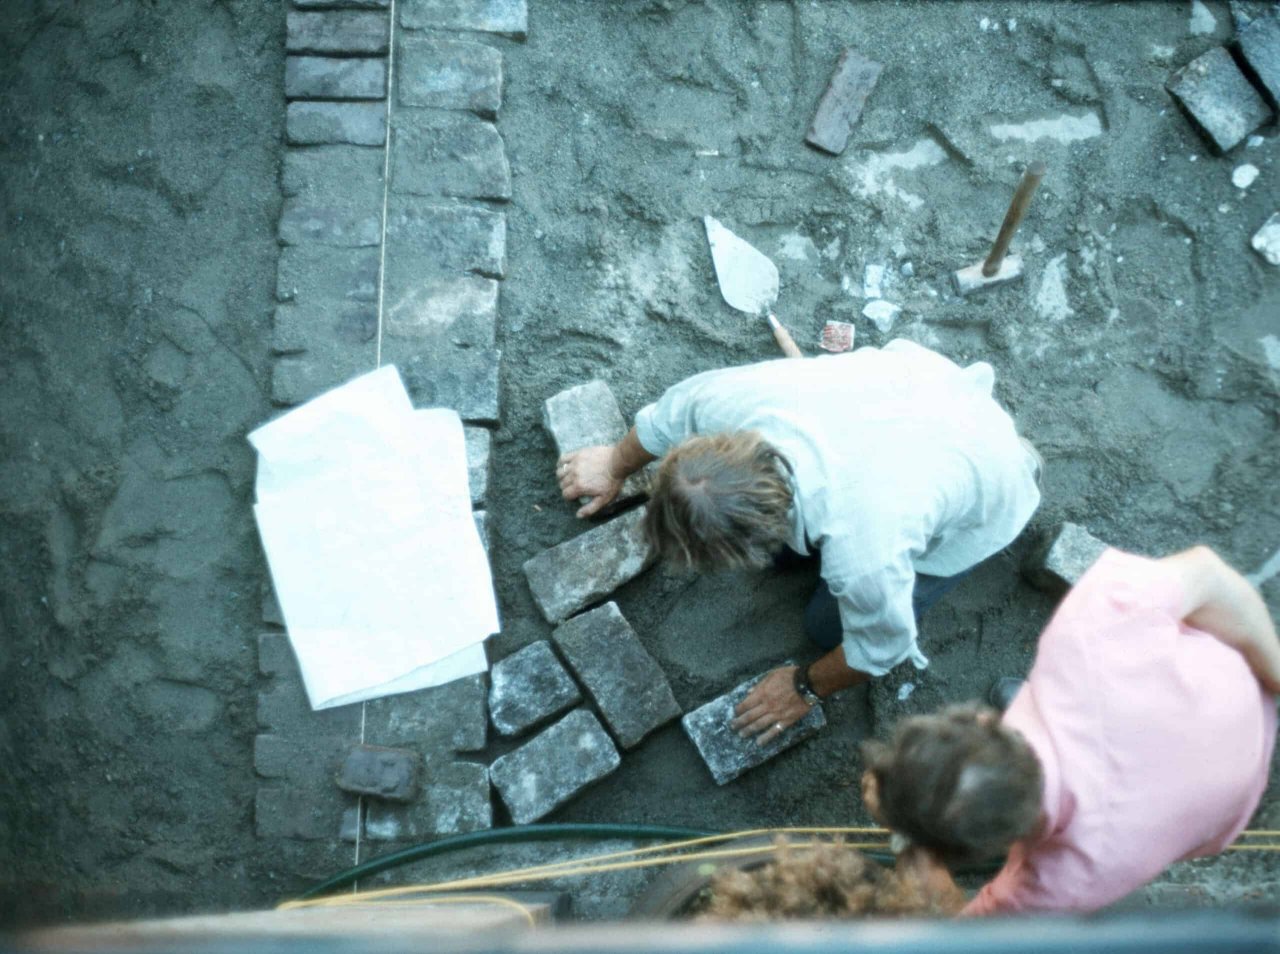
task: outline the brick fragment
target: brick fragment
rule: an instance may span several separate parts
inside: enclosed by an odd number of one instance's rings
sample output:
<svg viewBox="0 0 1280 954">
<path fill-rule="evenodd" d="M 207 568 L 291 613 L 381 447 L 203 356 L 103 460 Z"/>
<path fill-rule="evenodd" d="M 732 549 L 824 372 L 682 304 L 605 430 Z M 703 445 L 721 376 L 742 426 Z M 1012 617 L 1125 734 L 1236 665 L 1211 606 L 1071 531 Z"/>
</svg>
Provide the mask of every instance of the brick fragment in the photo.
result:
<svg viewBox="0 0 1280 954">
<path fill-rule="evenodd" d="M 393 135 L 392 170 L 392 187 L 396 192 L 413 195 L 505 200 L 511 198 L 511 175 L 502 138 L 493 123 L 464 113 L 442 116 L 407 111 L 398 115 Z"/>
<path fill-rule="evenodd" d="M 767 744 L 759 745 L 754 737 L 741 738 L 731 725 L 735 709 L 761 677 L 755 677 L 682 717 L 682 726 L 704 760 L 716 784 L 723 785 L 806 739 L 825 727 L 826 719 L 821 705 L 816 705 L 805 716 Z"/>
<path fill-rule="evenodd" d="M 501 353 L 498 349 L 478 348 L 457 348 L 450 345 L 419 351 L 403 348 L 404 341 L 389 341 L 384 339 L 384 356 L 398 365 L 406 387 L 415 405 L 419 407 L 447 407 L 457 410 L 466 423 L 497 424 L 499 419 L 499 373 Z"/>
<path fill-rule="evenodd" d="M 414 261 L 403 262 L 387 261 L 386 266 L 384 331 L 388 336 L 410 339 L 434 339 L 438 342 L 489 348 L 495 346 L 498 308 L 498 284 L 495 280 L 473 275 L 424 276 L 413 268 Z"/>
<path fill-rule="evenodd" d="M 1166 83 L 1166 88 L 1186 111 L 1219 152 L 1227 152 L 1271 117 L 1271 110 L 1245 77 L 1228 52 L 1220 47 L 1209 50 L 1173 74 Z"/>
<path fill-rule="evenodd" d="M 487 692 L 482 674 L 456 680 L 445 685 L 368 701 L 365 705 L 365 740 L 371 744 L 406 747 L 432 755 L 439 753 L 477 751 L 485 746 L 487 739 Z"/>
<path fill-rule="evenodd" d="M 522 39 L 527 35 L 527 0 L 400 0 L 400 24 L 407 29 L 454 29 L 496 33 Z"/>
<path fill-rule="evenodd" d="M 492 435 L 487 428 L 467 426 L 464 431 L 470 491 L 473 506 L 483 505 L 489 484 Z"/>
<path fill-rule="evenodd" d="M 543 817 L 591 784 L 611 774 L 620 764 L 620 757 L 610 737 L 593 714 L 584 709 L 577 709 L 517 749 L 495 760 L 490 769 L 490 778 L 516 824 L 528 824 Z"/>
<path fill-rule="evenodd" d="M 384 13 L 373 11 L 328 11 L 318 12 L 295 10 L 286 14 L 286 51 L 292 53 L 329 54 L 386 54 L 388 47 L 390 21 Z"/>
<path fill-rule="evenodd" d="M 614 602 L 608 603 L 568 620 L 553 631 L 553 641 L 595 702 L 613 735 L 624 750 L 635 747 L 652 731 L 680 715 L 680 710 L 663 670 L 645 648 Z"/>
<path fill-rule="evenodd" d="M 381 100 L 387 96 L 387 64 L 384 58 L 345 58 L 306 56 L 288 56 L 286 60 L 285 85 L 286 99 L 361 100 Z"/>
<path fill-rule="evenodd" d="M 335 778 L 339 788 L 350 793 L 399 802 L 411 802 L 418 794 L 421 757 L 411 750 L 368 745 L 358 745 L 350 748 Z"/>
<path fill-rule="evenodd" d="M 534 598 L 545 618 L 556 624 L 612 592 L 641 573 L 652 561 L 652 553 L 641 531 L 642 510 L 632 510 L 545 551 L 525 562 L 523 568 Z"/>
<path fill-rule="evenodd" d="M 365 837 L 373 841 L 417 841 L 442 835 L 458 834 L 491 828 L 493 823 L 491 790 L 488 766 L 440 759 L 428 759 L 425 765 L 421 795 L 413 804 L 406 805 L 372 802 L 366 806 Z"/>
<path fill-rule="evenodd" d="M 1280 14 L 1255 18 L 1239 35 L 1238 40 L 1242 56 L 1257 77 L 1272 105 L 1280 109 Z"/>
<path fill-rule="evenodd" d="M 544 406 L 543 425 L 555 442 L 558 456 L 587 447 L 615 443 L 626 435 L 627 427 L 613 393 L 604 381 L 597 379 L 566 389 L 546 400 Z M 627 477 L 616 501 L 617 505 L 646 495 L 648 491 L 649 476 L 646 470 Z"/>
<path fill-rule="evenodd" d="M 389 211 L 387 225 L 388 248 L 398 259 L 413 263 L 422 273 L 468 272 L 494 278 L 502 278 L 505 270 L 506 216 L 473 206 L 442 204 L 398 194 Z"/>
<path fill-rule="evenodd" d="M 381 236 L 381 209 L 346 205 L 314 205 L 291 198 L 286 198 L 278 226 L 278 235 L 282 245 L 318 244 L 339 247 L 369 247 L 379 245 Z"/>
<path fill-rule="evenodd" d="M 298 100 L 288 103 L 286 114 L 286 135 L 289 143 L 295 145 L 344 144 L 368 146 L 382 146 L 386 140 L 386 114 L 383 105 L 375 102 L 322 102 Z"/>
<path fill-rule="evenodd" d="M 1039 584 L 1052 589 L 1074 586 L 1109 546 L 1091 534 L 1084 527 L 1068 522 L 1063 524 L 1052 540 L 1035 575 Z"/>
<path fill-rule="evenodd" d="M 844 150 L 852 129 L 859 119 L 867 98 L 874 88 L 883 69 L 881 64 L 864 57 L 852 49 L 846 49 L 842 53 L 827 87 L 819 102 L 813 119 L 806 135 L 806 143 L 836 156 Z"/>
<path fill-rule="evenodd" d="M 446 109 L 468 110 L 492 118 L 501 107 L 503 74 L 501 52 L 486 44 L 454 39 L 405 37 L 400 40 L 397 62 L 397 100 L 400 105 Z"/>
<path fill-rule="evenodd" d="M 1280 211 L 1271 215 L 1253 236 L 1251 240 L 1251 245 L 1270 265 L 1280 265 Z"/>
<path fill-rule="evenodd" d="M 533 643 L 493 665 L 489 700 L 490 716 L 494 726 L 502 735 L 516 735 L 556 715 L 581 701 L 581 695 L 574 681 L 557 658 L 549 642 L 542 640 Z"/>
</svg>

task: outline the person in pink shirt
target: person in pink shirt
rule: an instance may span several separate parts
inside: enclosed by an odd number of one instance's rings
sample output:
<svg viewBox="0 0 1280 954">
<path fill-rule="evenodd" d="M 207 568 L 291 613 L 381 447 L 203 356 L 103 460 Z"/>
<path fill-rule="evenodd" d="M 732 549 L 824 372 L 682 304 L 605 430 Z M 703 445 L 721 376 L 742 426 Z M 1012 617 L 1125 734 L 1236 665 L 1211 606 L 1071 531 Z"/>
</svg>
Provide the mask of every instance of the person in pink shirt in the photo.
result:
<svg viewBox="0 0 1280 954">
<path fill-rule="evenodd" d="M 1198 547 L 1158 561 L 1108 549 L 1071 590 L 1041 636 L 1034 667 L 1002 717 L 983 706 L 959 706 L 902 721 L 887 744 L 868 742 L 862 796 L 873 817 L 911 845 L 899 857 L 899 867 L 936 886 L 951 883 L 948 868 L 1009 854 L 1001 871 L 962 909 L 962 915 L 1097 910 L 1143 886 L 1173 862 L 1220 852 L 1247 826 L 1266 785 L 1276 734 L 1276 692 L 1280 691 L 1280 641 L 1262 598 L 1250 584 L 1206 547 Z"/>
</svg>

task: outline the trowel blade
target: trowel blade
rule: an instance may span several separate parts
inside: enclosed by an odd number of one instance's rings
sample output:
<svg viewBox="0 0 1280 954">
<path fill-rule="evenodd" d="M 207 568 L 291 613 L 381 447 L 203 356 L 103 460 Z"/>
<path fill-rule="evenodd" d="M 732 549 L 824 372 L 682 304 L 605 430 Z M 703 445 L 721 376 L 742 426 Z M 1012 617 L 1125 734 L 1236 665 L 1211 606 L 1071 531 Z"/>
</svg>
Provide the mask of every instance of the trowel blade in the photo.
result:
<svg viewBox="0 0 1280 954">
<path fill-rule="evenodd" d="M 775 265 L 769 258 L 710 216 L 704 216 L 704 223 L 719 287 L 725 301 L 734 309 L 758 316 L 768 311 L 776 301 L 779 289 L 779 274 Z"/>
</svg>

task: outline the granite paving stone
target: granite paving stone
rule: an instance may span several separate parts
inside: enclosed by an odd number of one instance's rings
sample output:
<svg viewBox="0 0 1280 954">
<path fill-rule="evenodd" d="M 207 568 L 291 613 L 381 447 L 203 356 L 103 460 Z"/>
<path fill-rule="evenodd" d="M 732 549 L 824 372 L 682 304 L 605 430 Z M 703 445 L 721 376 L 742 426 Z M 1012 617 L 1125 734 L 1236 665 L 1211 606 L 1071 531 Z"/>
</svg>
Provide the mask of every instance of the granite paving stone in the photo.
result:
<svg viewBox="0 0 1280 954">
<path fill-rule="evenodd" d="M 319 337 L 306 352 L 278 356 L 272 365 L 271 400 L 279 406 L 292 406 L 300 404 L 376 367 L 377 362 L 376 347 L 372 342 L 358 347 Z"/>
<path fill-rule="evenodd" d="M 256 735 L 254 742 L 254 770 L 260 778 L 329 788 L 344 756 L 351 745 L 351 739 L 346 736 L 313 736 L 302 739 L 292 738 L 270 733 Z"/>
<path fill-rule="evenodd" d="M 1044 555 L 1039 571 L 1036 576 L 1040 585 L 1055 589 L 1074 586 L 1084 574 L 1102 554 L 1108 545 L 1091 534 L 1083 527 L 1067 521 L 1057 532 Z"/>
<path fill-rule="evenodd" d="M 288 197 L 284 203 L 278 226 L 278 237 L 282 245 L 318 244 L 340 247 L 370 247 L 379 245 L 381 234 L 381 208 L 338 205 L 316 205 Z"/>
<path fill-rule="evenodd" d="M 462 348 L 446 345 L 424 350 L 408 347 L 404 340 L 384 339 L 384 362 L 396 363 L 415 407 L 447 407 L 457 410 L 466 423 L 497 424 L 499 420 L 499 374 L 501 350 L 484 348 Z"/>
<path fill-rule="evenodd" d="M 1220 47 L 1209 50 L 1173 74 L 1165 87 L 1179 102 L 1220 153 L 1230 150 L 1271 117 L 1271 110 L 1249 82 L 1226 50 Z"/>
<path fill-rule="evenodd" d="M 286 112 L 286 135 L 289 143 L 296 145 L 345 144 L 369 146 L 382 146 L 386 140 L 386 109 L 379 102 L 336 102 L 296 100 L 288 104 Z"/>
<path fill-rule="evenodd" d="M 255 831 L 258 837 L 266 839 L 284 838 L 310 841 L 333 840 L 340 836 L 344 815 L 351 806 L 350 802 L 355 797 L 343 793 L 331 784 L 321 788 L 283 784 L 264 783 L 259 785 L 255 799 Z"/>
<path fill-rule="evenodd" d="M 350 206 L 363 206 L 381 211 L 385 152 L 380 148 L 339 144 L 289 148 L 285 151 L 281 170 L 281 188 L 284 196 L 304 198 L 320 204 L 334 201 L 339 196 Z"/>
<path fill-rule="evenodd" d="M 484 510 L 478 510 L 473 513 L 473 518 L 483 546 L 487 556 L 490 552 L 489 521 L 488 513 Z"/>
<path fill-rule="evenodd" d="M 392 255 L 385 265 L 384 308 L 384 332 L 386 336 L 410 339 L 428 339 L 461 345 L 492 348 L 496 342 L 499 285 L 495 280 L 474 275 L 424 276 L 417 261 Z"/>
<path fill-rule="evenodd" d="M 469 484 L 473 506 L 483 505 L 487 493 L 490 475 L 492 434 L 487 428 L 469 426 L 464 428 Z"/>
<path fill-rule="evenodd" d="M 360 839 L 361 819 L 361 805 L 357 800 L 356 804 L 347 806 L 343 812 L 340 825 L 339 839 L 344 842 L 353 843 Z"/>
<path fill-rule="evenodd" d="M 523 0 L 399 0 L 400 24 L 407 29 L 453 29 L 496 33 L 523 39 L 527 34 L 527 3 Z"/>
<path fill-rule="evenodd" d="M 540 640 L 532 643 L 492 666 L 489 701 L 490 717 L 495 728 L 504 736 L 517 735 L 555 716 L 581 701 L 581 695 L 576 684 L 554 653 L 548 640 Z"/>
<path fill-rule="evenodd" d="M 501 108 L 503 73 L 501 52 L 487 44 L 458 39 L 421 38 L 404 35 L 399 42 L 397 61 L 397 103 L 402 106 L 468 110 L 487 117 L 494 117 Z"/>
<path fill-rule="evenodd" d="M 388 16 L 380 11 L 323 11 L 291 10 L 286 13 L 286 50 L 290 53 L 324 54 L 329 53 L 362 54 L 382 54 L 387 52 L 390 24 Z"/>
<path fill-rule="evenodd" d="M 612 391 L 604 381 L 597 379 L 566 389 L 546 400 L 544 405 L 543 424 L 554 440 L 558 456 L 590 446 L 613 444 L 625 437 L 628 429 Z M 649 468 L 626 478 L 615 504 L 623 503 L 648 494 Z"/>
<path fill-rule="evenodd" d="M 801 719 L 765 745 L 759 745 L 754 737 L 742 738 L 731 726 L 734 710 L 761 677 L 756 677 L 746 681 L 727 693 L 686 714 L 682 720 L 682 726 L 708 767 L 716 784 L 723 785 L 801 742 L 825 727 L 826 720 L 821 703 L 815 706 Z"/>
<path fill-rule="evenodd" d="M 392 203 L 387 220 L 387 253 L 423 271 L 433 271 L 438 274 L 452 272 L 469 272 L 493 278 L 502 278 L 505 270 L 506 215 L 474 206 L 442 203 L 398 194 Z"/>
<path fill-rule="evenodd" d="M 548 622 L 558 623 L 615 590 L 641 573 L 652 562 L 652 553 L 642 531 L 643 510 L 636 508 L 573 538 L 547 550 L 525 562 L 523 568 L 536 603 Z"/>
<path fill-rule="evenodd" d="M 469 114 L 437 115 L 409 111 L 397 114 L 392 137 L 392 187 L 396 192 L 424 196 L 443 196 L 496 200 L 506 200 L 511 198 L 511 175 L 502 138 L 493 123 Z"/>
<path fill-rule="evenodd" d="M 653 730 L 679 716 L 681 712 L 663 670 L 643 645 L 613 601 L 561 623 L 551 635 L 554 643 L 589 693 L 619 745 L 625 749 L 634 748 Z"/>
<path fill-rule="evenodd" d="M 290 56 L 286 58 L 285 93 L 287 99 L 350 100 L 382 100 L 387 96 L 387 61 L 382 58 L 350 58 L 303 56 Z"/>
<path fill-rule="evenodd" d="M 317 340 L 322 337 L 344 348 L 355 349 L 375 343 L 377 327 L 377 312 L 375 303 L 344 301 L 328 307 L 287 303 L 276 306 L 271 347 L 273 353 L 281 355 L 302 353 L 317 346 Z"/>
<path fill-rule="evenodd" d="M 1242 56 L 1257 77 L 1272 105 L 1280 109 L 1280 15 L 1274 14 L 1254 19 L 1239 35 L 1238 40 Z"/>
<path fill-rule="evenodd" d="M 868 59 L 851 48 L 842 52 L 830 81 L 819 102 L 805 139 L 810 144 L 826 152 L 837 155 L 843 152 L 852 129 L 860 117 L 866 100 L 874 88 L 883 69 L 882 64 Z"/>
<path fill-rule="evenodd" d="M 487 691 L 483 674 L 455 680 L 442 686 L 371 700 L 365 704 L 365 741 L 370 744 L 410 748 L 427 753 L 479 751 L 485 746 L 487 739 Z"/>
<path fill-rule="evenodd" d="M 585 709 L 576 709 L 519 748 L 495 760 L 490 769 L 490 779 L 502 798 L 515 824 L 528 824 L 543 817 L 591 784 L 611 774 L 622 761 L 612 740 L 594 715 Z"/>
<path fill-rule="evenodd" d="M 352 793 L 390 801 L 407 803 L 413 801 L 418 794 L 421 757 L 411 750 L 368 745 L 357 745 L 350 748 L 337 774 L 336 781 L 339 788 Z"/>
<path fill-rule="evenodd" d="M 364 836 L 372 841 L 418 841 L 442 835 L 460 834 L 491 828 L 493 823 L 491 789 L 488 766 L 434 758 L 425 762 L 421 794 L 413 803 L 405 805 L 371 802 L 366 805 Z"/>
<path fill-rule="evenodd" d="M 379 251 L 375 248 L 344 249 L 319 246 L 292 246 L 281 249 L 277 266 L 277 298 L 281 301 L 290 301 L 302 305 L 326 308 L 348 301 L 373 303 L 377 301 L 377 287 L 379 271 Z"/>
</svg>

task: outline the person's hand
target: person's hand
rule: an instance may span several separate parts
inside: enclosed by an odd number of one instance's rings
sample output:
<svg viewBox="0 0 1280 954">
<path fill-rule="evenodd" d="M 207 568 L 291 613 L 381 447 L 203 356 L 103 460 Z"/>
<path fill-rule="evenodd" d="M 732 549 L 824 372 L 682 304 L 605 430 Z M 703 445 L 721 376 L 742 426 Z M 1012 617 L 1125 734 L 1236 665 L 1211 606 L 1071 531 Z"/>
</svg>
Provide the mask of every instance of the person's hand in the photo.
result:
<svg viewBox="0 0 1280 954">
<path fill-rule="evenodd" d="M 614 447 L 606 445 L 583 448 L 564 455 L 559 459 L 556 472 L 563 497 L 567 500 L 574 500 L 586 497 L 591 499 L 576 512 L 579 518 L 592 516 L 613 501 L 621 491 L 623 480 L 614 476 L 613 463 Z"/>
<path fill-rule="evenodd" d="M 765 745 L 772 741 L 786 729 L 810 712 L 810 707 L 795 690 L 794 682 L 796 666 L 787 666 L 772 671 L 760 680 L 736 708 L 732 726 L 742 737 L 755 736 L 758 744 Z"/>
</svg>

